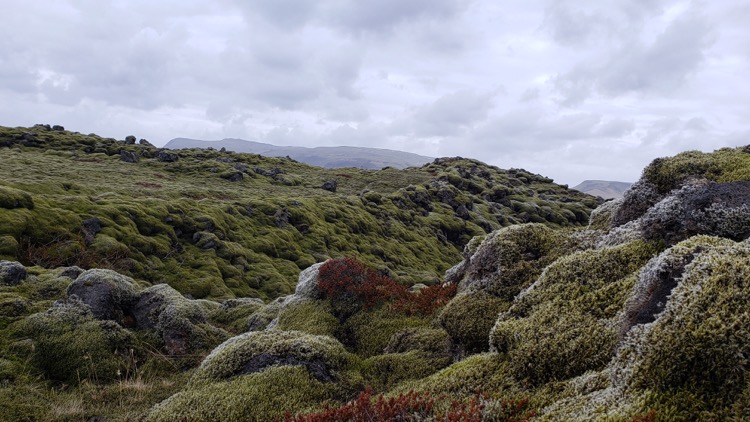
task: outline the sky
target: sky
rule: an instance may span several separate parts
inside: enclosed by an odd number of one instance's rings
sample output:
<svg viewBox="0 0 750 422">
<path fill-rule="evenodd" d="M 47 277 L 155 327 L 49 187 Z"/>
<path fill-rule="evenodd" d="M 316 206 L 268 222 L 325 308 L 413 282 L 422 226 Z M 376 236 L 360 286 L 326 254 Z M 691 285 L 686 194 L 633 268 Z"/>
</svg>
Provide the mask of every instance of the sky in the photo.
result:
<svg viewBox="0 0 750 422">
<path fill-rule="evenodd" d="M 750 6 L 746 0 L 681 1 L 663 0 L 378 0 L 4 0 L 0 32 L 0 126 L 30 126 L 37 123 L 60 124 L 69 130 L 122 139 L 131 134 L 160 146 L 175 137 L 215 140 L 230 137 L 283 145 L 314 146 L 348 145 L 395 149 L 434 157 L 455 156 L 474 158 L 502 168 L 523 168 L 572 186 L 586 179 L 636 181 L 650 160 L 692 149 L 705 151 L 750 144 Z"/>
</svg>

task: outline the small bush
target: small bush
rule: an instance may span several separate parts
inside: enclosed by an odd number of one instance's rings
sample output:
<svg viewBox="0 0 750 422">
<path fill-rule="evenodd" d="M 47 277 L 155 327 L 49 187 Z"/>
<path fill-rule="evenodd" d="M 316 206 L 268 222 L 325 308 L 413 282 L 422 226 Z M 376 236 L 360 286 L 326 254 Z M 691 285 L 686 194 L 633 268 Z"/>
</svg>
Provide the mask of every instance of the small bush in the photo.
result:
<svg viewBox="0 0 750 422">
<path fill-rule="evenodd" d="M 444 421 L 481 422 L 485 405 L 485 398 L 479 394 L 465 401 L 451 400 L 444 396 L 433 396 L 429 393 L 412 391 L 393 397 L 386 397 L 382 395 L 373 396 L 373 391 L 369 388 L 364 391 L 354 400 L 340 407 L 326 407 L 323 411 L 310 414 L 293 416 L 289 412 L 285 416 L 285 422 L 351 422 L 427 420 Z M 512 406 L 519 411 L 513 413 L 506 419 L 493 419 L 500 421 L 525 421 L 531 416 L 524 416 L 526 403 Z"/>
</svg>

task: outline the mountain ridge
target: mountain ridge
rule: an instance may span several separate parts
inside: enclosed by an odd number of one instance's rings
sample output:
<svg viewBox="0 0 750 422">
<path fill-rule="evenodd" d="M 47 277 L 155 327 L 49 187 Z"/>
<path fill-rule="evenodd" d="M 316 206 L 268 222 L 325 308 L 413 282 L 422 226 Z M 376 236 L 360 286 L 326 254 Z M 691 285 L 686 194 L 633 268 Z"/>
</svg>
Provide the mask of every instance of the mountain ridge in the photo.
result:
<svg viewBox="0 0 750 422">
<path fill-rule="evenodd" d="M 218 149 L 225 148 L 229 151 L 259 154 L 265 156 L 288 157 L 307 164 L 330 168 L 339 168 L 354 167 L 374 170 L 389 167 L 401 169 L 408 167 L 417 167 L 434 160 L 434 158 L 397 150 L 378 148 L 347 146 L 322 146 L 318 147 L 280 146 L 272 144 L 235 138 L 227 138 L 220 140 L 211 141 L 188 138 L 175 138 L 166 143 L 165 148 L 174 149 L 197 148 L 211 148 Z"/>
<path fill-rule="evenodd" d="M 584 180 L 583 182 L 571 188 L 594 196 L 598 196 L 607 199 L 618 199 L 622 198 L 626 190 L 632 186 L 632 183 L 615 181 L 597 180 Z"/>
</svg>

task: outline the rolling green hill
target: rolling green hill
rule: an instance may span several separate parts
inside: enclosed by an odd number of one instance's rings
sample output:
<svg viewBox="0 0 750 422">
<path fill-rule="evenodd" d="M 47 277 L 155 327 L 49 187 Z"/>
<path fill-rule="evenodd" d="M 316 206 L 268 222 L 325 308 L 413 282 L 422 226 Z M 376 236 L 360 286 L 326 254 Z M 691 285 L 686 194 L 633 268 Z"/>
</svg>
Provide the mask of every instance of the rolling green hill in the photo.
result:
<svg viewBox="0 0 750 422">
<path fill-rule="evenodd" d="M 323 169 L 287 159 L 202 149 L 168 150 L 135 143 L 135 138 L 123 141 L 38 125 L 32 128 L 0 128 L 0 258 L 48 268 L 75 265 L 85 268 L 109 268 L 154 284 L 166 283 L 195 298 L 259 297 L 267 300 L 293 291 L 299 271 L 331 257 L 354 256 L 407 284 L 436 282 L 460 257 L 460 251 L 472 237 L 515 223 L 540 222 L 554 226 L 581 226 L 587 224 L 589 212 L 598 204 L 594 198 L 555 184 L 550 179 L 521 170 L 503 170 L 469 159 L 443 158 L 419 168 L 367 170 L 353 168 Z"/>
</svg>

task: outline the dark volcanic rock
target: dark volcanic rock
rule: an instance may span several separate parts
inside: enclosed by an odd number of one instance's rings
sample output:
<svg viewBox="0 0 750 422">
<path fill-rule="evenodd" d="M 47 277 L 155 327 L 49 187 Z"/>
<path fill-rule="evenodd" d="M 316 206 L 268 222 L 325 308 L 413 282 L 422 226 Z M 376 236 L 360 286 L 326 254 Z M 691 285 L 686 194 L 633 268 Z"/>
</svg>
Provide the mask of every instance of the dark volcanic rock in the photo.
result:
<svg viewBox="0 0 750 422">
<path fill-rule="evenodd" d="M 653 207 L 640 219 L 641 227 L 645 238 L 651 240 L 662 240 L 671 245 L 698 234 L 714 235 L 739 241 L 750 237 L 750 182 L 716 183 L 712 182 L 689 185 L 673 193 Z"/>
<path fill-rule="evenodd" d="M 337 188 L 337 181 L 335 180 L 328 180 L 323 183 L 322 188 L 323 189 L 332 192 L 336 192 Z"/>
<path fill-rule="evenodd" d="M 81 228 L 81 230 L 83 233 L 86 244 L 90 244 L 94 239 L 97 234 L 101 232 L 102 228 L 102 222 L 96 217 L 92 217 L 83 221 Z"/>
<path fill-rule="evenodd" d="M 125 150 L 121 150 L 120 153 L 120 160 L 129 163 L 135 163 L 139 161 L 138 157 L 134 152 L 130 152 Z"/>
<path fill-rule="evenodd" d="M 17 285 L 27 278 L 27 272 L 24 266 L 18 262 L 12 261 L 0 261 L 0 285 Z"/>
<path fill-rule="evenodd" d="M 163 150 L 159 151 L 158 151 L 155 157 L 158 161 L 163 162 L 175 162 L 179 160 L 179 156 L 177 154 L 168 152 Z"/>
<path fill-rule="evenodd" d="M 81 274 L 86 271 L 81 268 L 76 266 L 72 266 L 64 269 L 60 274 L 61 277 L 66 277 L 70 278 L 74 280 Z"/>
<path fill-rule="evenodd" d="M 132 145 L 136 143 L 136 137 L 132 135 L 130 135 L 125 138 L 125 143 L 129 145 Z"/>
<path fill-rule="evenodd" d="M 111 270 L 101 269 L 92 269 L 81 274 L 67 289 L 68 296 L 74 295 L 91 308 L 91 312 L 96 319 L 105 320 L 113 320 L 123 325 L 126 312 L 130 309 L 137 299 L 134 280 Z"/>
</svg>

